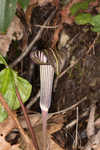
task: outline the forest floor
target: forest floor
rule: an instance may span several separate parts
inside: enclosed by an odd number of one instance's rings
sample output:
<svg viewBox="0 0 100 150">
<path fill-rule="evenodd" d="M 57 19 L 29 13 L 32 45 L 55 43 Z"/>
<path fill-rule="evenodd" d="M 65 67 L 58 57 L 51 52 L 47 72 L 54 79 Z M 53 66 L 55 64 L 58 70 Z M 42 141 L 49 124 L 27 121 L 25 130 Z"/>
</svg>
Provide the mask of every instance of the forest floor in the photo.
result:
<svg viewBox="0 0 100 150">
<path fill-rule="evenodd" d="M 30 52 L 19 62 L 15 63 L 18 57 L 25 52 L 21 50 L 27 48 L 29 44 L 33 41 L 41 27 L 43 29 L 42 33 L 31 49 L 31 51 L 48 49 L 51 48 L 63 51 L 64 48 L 66 58 L 65 59 L 64 67 L 62 68 L 61 72 L 58 76 L 55 74 L 53 86 L 52 97 L 52 103 L 49 111 L 47 128 L 50 146 L 50 149 L 54 150 L 76 150 L 100 150 L 100 112 L 99 108 L 100 106 L 100 68 L 100 34 L 91 31 L 91 25 L 78 25 L 74 23 L 70 23 L 70 24 L 63 22 L 60 25 L 60 19 L 59 11 L 54 14 L 52 18 L 47 25 L 43 25 L 45 21 L 48 17 L 54 11 L 55 7 L 50 4 L 41 7 L 39 6 L 35 6 L 28 10 L 27 16 L 31 16 L 30 20 L 26 19 L 28 23 L 26 23 L 24 18 L 23 13 L 18 10 L 17 14 L 23 24 L 24 28 L 23 37 L 21 40 L 12 41 L 9 48 L 7 55 L 7 61 L 19 74 L 21 76 L 28 80 L 32 85 L 32 93 L 29 100 L 25 105 L 28 114 L 35 132 L 39 146 L 40 150 L 42 146 L 42 123 L 39 104 L 40 92 L 40 76 L 39 65 L 37 65 L 31 60 L 30 56 Z M 24 143 L 20 140 L 20 136 L 18 131 L 14 130 L 6 135 L 7 140 L 12 145 L 20 143 Z M 22 126 L 29 135 L 28 130 L 21 109 L 17 110 L 17 116 Z M 31 15 L 29 11 L 29 10 L 31 10 Z"/>
</svg>

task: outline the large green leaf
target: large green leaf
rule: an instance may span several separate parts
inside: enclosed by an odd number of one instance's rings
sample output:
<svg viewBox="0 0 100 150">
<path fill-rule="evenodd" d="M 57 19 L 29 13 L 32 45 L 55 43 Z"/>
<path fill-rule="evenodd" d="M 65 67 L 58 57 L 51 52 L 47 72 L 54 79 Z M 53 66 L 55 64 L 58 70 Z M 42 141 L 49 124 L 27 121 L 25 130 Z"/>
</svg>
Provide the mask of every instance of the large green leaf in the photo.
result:
<svg viewBox="0 0 100 150">
<path fill-rule="evenodd" d="M 17 76 L 16 72 L 13 71 L 14 79 L 14 80 L 19 92 L 23 102 L 26 102 L 29 97 L 31 93 L 32 87 L 30 83 L 26 80 L 18 76 Z M 20 106 L 17 96 L 14 102 L 16 103 L 13 105 L 13 108 L 14 110 L 20 107 Z"/>
<path fill-rule="evenodd" d="M 16 91 L 15 86 L 16 85 L 18 89 L 22 99 L 23 103 L 27 101 L 30 95 L 32 87 L 29 82 L 22 78 L 17 75 L 17 73 L 8 67 L 9 68 L 6 68 L 0 72 L 0 91 L 8 104 L 11 109 L 14 110 L 20 107 L 20 105 L 18 99 L 16 95 Z M 0 122 L 1 122 L 7 117 L 7 113 L 5 112 L 3 107 L 0 104 Z"/>
<path fill-rule="evenodd" d="M 90 23 L 92 18 L 92 15 L 87 13 L 81 13 L 75 17 L 75 21 L 77 24 L 84 25 Z"/>
<path fill-rule="evenodd" d="M 17 0 L 0 0 L 0 32 L 4 33 L 4 31 L 5 33 L 12 20 L 15 14 L 16 8 L 16 4 Z"/>
<path fill-rule="evenodd" d="M 100 32 L 100 14 L 93 16 L 90 22 L 91 26 L 92 24 L 93 26 L 92 29 L 91 27 L 92 31 L 96 32 Z"/>
<path fill-rule="evenodd" d="M 23 9 L 27 7 L 29 3 L 29 0 L 18 0 L 18 1 Z"/>
<path fill-rule="evenodd" d="M 91 22 L 90 23 L 94 26 L 100 26 L 100 14 L 97 15 L 92 17 Z"/>
<path fill-rule="evenodd" d="M 95 32 L 100 32 L 100 26 L 95 26 L 90 29 Z"/>
</svg>

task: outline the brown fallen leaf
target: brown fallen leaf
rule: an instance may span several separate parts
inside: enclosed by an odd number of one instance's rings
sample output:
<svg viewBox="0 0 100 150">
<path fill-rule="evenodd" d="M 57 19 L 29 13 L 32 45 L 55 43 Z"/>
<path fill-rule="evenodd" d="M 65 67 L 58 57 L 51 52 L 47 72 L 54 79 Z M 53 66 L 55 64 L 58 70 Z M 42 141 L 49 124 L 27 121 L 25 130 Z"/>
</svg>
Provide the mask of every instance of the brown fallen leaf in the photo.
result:
<svg viewBox="0 0 100 150">
<path fill-rule="evenodd" d="M 12 129 L 16 128 L 16 124 L 15 123 L 10 116 L 6 119 L 6 120 L 1 123 L 0 124 L 0 135 L 4 136 L 5 137 Z"/>
<path fill-rule="evenodd" d="M 50 148 L 52 150 L 63 150 L 63 148 L 62 148 L 52 140 L 52 138 L 49 134 L 48 137 L 49 135 Z"/>
<path fill-rule="evenodd" d="M 4 121 L 5 122 L 0 123 L 0 150 L 22 150 L 19 148 L 19 144 L 16 144 L 12 146 L 9 142 L 7 142 L 5 138 L 8 134 L 13 128 L 17 128 L 16 127 L 15 123 L 10 116 Z"/>
<path fill-rule="evenodd" d="M 4 136 L 0 136 L 0 150 L 22 150 L 19 148 L 19 144 L 11 145 L 9 145 L 11 144 L 6 141 Z"/>
<path fill-rule="evenodd" d="M 16 16 L 15 16 L 12 21 L 9 27 L 8 28 L 7 33 L 2 35 L 1 33 L 0 36 L 0 52 L 3 56 L 7 56 L 6 55 L 9 50 L 9 47 L 13 39 L 14 40 L 18 40 L 22 39 L 24 30 L 24 26 L 23 25 L 20 21 L 20 19 Z"/>
<path fill-rule="evenodd" d="M 23 150 L 19 148 L 19 144 L 15 144 L 17 145 L 12 145 L 11 149 L 9 150 Z"/>
<path fill-rule="evenodd" d="M 11 149 L 11 145 L 6 141 L 4 136 L 0 136 L 0 150 L 10 150 Z"/>
</svg>

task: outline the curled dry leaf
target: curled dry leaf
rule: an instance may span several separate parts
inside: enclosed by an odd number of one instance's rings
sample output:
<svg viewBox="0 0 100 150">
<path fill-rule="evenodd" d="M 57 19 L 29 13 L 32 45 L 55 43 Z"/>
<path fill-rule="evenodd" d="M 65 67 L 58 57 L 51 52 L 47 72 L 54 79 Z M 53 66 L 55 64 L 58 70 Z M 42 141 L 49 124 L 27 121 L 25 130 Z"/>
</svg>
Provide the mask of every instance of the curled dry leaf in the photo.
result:
<svg viewBox="0 0 100 150">
<path fill-rule="evenodd" d="M 11 145 L 7 142 L 6 141 L 4 137 L 5 136 L 0 136 L 0 150 L 10 150 L 11 149 Z"/>
<path fill-rule="evenodd" d="M 0 136 L 0 150 L 22 150 L 19 148 L 19 144 L 16 144 L 12 146 L 7 142 L 5 141 L 7 140 L 3 139 L 5 138 Z"/>
<path fill-rule="evenodd" d="M 9 44 L 10 46 L 11 41 L 7 35 L 0 35 L 0 52 L 3 56 L 7 56 L 6 55 L 9 49 Z"/>
<path fill-rule="evenodd" d="M 13 21 L 12 21 L 10 26 L 9 27 L 7 32 L 7 36 L 12 40 L 12 39 L 15 40 L 20 40 L 23 36 L 24 27 L 20 20 L 16 15 L 13 19 Z"/>
<path fill-rule="evenodd" d="M 11 43 L 12 40 L 18 40 L 22 39 L 24 31 L 24 27 L 22 23 L 21 23 L 19 18 L 16 16 L 13 18 L 13 20 L 10 25 L 7 31 L 7 33 L 2 35 L 1 33 L 0 36 L 0 52 L 3 56 L 7 56 L 6 55 L 9 50 L 9 47 Z"/>
<path fill-rule="evenodd" d="M 10 143 L 7 142 L 3 136 L 0 136 L 0 150 L 22 150 L 20 149 L 18 144 L 16 144 L 12 146 L 11 147 Z"/>
<path fill-rule="evenodd" d="M 11 117 L 8 117 L 6 120 L 1 123 L 0 124 L 0 135 L 4 136 L 5 137 L 12 129 L 16 127 L 16 125 L 14 121 L 13 121 Z"/>
<path fill-rule="evenodd" d="M 0 150 L 22 150 L 20 149 L 18 144 L 12 146 L 12 145 L 5 140 L 5 138 L 10 131 L 14 128 L 16 128 L 15 122 L 13 121 L 11 117 L 7 117 L 9 118 L 7 119 L 2 123 L 0 123 Z"/>
</svg>

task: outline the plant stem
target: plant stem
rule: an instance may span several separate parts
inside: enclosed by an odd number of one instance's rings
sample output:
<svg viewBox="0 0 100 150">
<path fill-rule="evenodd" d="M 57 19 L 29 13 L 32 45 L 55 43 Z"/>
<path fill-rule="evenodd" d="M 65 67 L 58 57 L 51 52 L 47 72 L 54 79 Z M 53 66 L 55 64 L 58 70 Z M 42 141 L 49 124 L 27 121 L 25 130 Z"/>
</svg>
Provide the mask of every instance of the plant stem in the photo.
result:
<svg viewBox="0 0 100 150">
<path fill-rule="evenodd" d="M 24 114 L 25 119 L 30 132 L 32 139 L 33 145 L 35 146 L 36 150 L 39 150 L 36 138 L 35 133 L 33 129 L 29 118 L 27 114 L 26 110 L 24 106 L 19 92 L 17 86 L 16 88 L 16 94 L 18 98 L 20 104 L 23 112 Z"/>
</svg>

